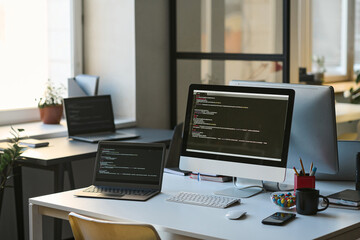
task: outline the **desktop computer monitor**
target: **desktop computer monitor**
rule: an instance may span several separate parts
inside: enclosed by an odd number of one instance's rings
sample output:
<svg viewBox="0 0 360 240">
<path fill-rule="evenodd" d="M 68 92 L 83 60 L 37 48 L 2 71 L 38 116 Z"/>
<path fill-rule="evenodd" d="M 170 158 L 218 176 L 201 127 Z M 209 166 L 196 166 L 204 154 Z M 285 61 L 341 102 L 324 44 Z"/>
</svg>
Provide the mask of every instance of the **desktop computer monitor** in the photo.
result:
<svg viewBox="0 0 360 240">
<path fill-rule="evenodd" d="M 331 86 L 313 85 L 279 83 L 259 82 L 234 80 L 230 82 L 230 86 L 249 87 L 255 87 L 280 88 L 293 89 L 295 92 L 295 97 L 293 117 L 288 158 L 288 168 L 300 168 L 299 157 L 303 162 L 306 172 L 310 167 L 311 163 L 317 167 L 317 172 L 329 174 L 335 174 L 339 171 L 338 155 L 336 121 L 334 91 Z"/>
<path fill-rule="evenodd" d="M 184 126 L 183 141 L 179 167 L 184 170 L 209 174 L 217 174 L 252 179 L 280 182 L 284 181 L 285 177 L 293 107 L 294 97 L 294 91 L 290 89 L 258 88 L 211 85 L 200 85 L 194 84 L 189 87 L 187 108 Z"/>
</svg>

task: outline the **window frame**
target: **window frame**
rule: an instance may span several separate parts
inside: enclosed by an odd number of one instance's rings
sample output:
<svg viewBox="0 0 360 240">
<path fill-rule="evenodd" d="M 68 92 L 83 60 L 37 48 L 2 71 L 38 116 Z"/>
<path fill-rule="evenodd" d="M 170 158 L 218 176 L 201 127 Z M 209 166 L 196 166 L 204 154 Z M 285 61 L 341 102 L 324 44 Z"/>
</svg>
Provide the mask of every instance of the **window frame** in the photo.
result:
<svg viewBox="0 0 360 240">
<path fill-rule="evenodd" d="M 181 52 L 177 51 L 177 10 L 176 6 L 177 0 L 169 0 L 170 30 L 170 123 L 173 128 L 177 123 L 177 60 L 228 60 L 262 61 L 277 61 L 282 62 L 283 69 L 283 82 L 288 83 L 290 82 L 290 0 L 282 0 L 283 8 L 283 26 L 282 24 L 283 35 L 282 54 L 257 54 L 235 53 L 214 53 L 192 52 Z"/>
<path fill-rule="evenodd" d="M 298 50 L 299 54 L 299 66 L 306 67 L 307 71 L 310 72 L 312 71 L 312 48 L 312 13 L 311 0 L 303 0 L 298 2 L 298 9 L 299 23 L 298 27 L 299 39 L 299 46 Z M 355 0 L 347 0 L 347 7 L 346 12 L 347 16 L 346 41 L 346 54 L 345 58 L 346 64 L 346 73 L 342 75 L 325 75 L 324 83 L 334 83 L 344 81 L 352 81 L 354 78 L 354 49 L 355 19 Z"/>
</svg>

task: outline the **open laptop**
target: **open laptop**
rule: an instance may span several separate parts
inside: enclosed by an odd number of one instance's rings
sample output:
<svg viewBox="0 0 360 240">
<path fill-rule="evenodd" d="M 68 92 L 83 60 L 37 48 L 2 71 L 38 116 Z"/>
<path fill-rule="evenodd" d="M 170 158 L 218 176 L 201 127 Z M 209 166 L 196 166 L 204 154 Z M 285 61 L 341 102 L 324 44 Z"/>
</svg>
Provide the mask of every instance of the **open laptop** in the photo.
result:
<svg viewBox="0 0 360 240">
<path fill-rule="evenodd" d="M 75 196 L 86 197 L 104 198 L 128 200 L 133 200 L 144 201 L 152 197 L 161 192 L 163 173 L 165 154 L 165 144 L 157 143 L 130 143 L 106 141 L 101 141 L 98 145 L 98 149 L 95 164 L 92 186 L 75 193 Z"/>
<path fill-rule="evenodd" d="M 116 131 L 114 122 L 114 118 L 111 99 L 111 95 L 104 95 L 100 96 L 92 96 L 69 98 L 64 99 L 65 108 L 68 132 L 68 135 L 71 139 L 95 143 L 102 140 L 114 140 L 135 138 L 139 135 L 125 133 L 120 131 Z"/>
</svg>

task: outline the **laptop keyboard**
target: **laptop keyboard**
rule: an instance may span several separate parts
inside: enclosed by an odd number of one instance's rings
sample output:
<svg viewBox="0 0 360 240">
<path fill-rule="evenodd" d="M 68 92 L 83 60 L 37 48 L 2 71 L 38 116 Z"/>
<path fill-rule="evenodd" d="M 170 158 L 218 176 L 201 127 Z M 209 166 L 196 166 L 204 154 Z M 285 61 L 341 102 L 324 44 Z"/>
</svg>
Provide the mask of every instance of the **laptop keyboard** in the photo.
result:
<svg viewBox="0 0 360 240">
<path fill-rule="evenodd" d="M 146 196 L 151 194 L 155 192 L 154 190 L 147 190 L 131 189 L 113 188 L 109 187 L 91 186 L 84 190 L 84 192 L 99 193 L 107 194 L 126 195 L 133 195 Z"/>
<path fill-rule="evenodd" d="M 96 139 L 94 140 L 98 139 L 107 138 L 109 139 L 112 138 L 116 138 L 120 136 L 121 135 L 123 134 L 120 133 L 101 133 L 97 134 L 85 135 L 83 136 L 89 139 Z"/>
</svg>

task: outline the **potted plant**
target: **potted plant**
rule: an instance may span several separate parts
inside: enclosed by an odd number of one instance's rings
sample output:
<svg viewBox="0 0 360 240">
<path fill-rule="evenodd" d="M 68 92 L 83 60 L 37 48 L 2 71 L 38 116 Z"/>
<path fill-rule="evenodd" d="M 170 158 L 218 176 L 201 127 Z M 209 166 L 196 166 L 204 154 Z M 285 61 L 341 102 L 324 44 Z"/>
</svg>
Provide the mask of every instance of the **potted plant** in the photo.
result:
<svg viewBox="0 0 360 240">
<path fill-rule="evenodd" d="M 62 96 L 65 90 L 65 88 L 63 85 L 57 86 L 49 79 L 46 84 L 46 90 L 45 88 L 44 96 L 40 99 L 38 103 L 38 107 L 40 111 L 40 117 L 43 123 L 46 124 L 59 124 L 63 113 L 63 98 Z"/>
<path fill-rule="evenodd" d="M 12 169 L 16 160 L 19 159 L 25 148 L 21 147 L 18 145 L 19 139 L 19 133 L 25 130 L 23 129 L 19 129 L 15 130 L 12 126 L 11 129 L 10 133 L 11 133 L 13 137 L 8 144 L 8 147 L 3 150 L 3 153 L 0 154 L 0 209 L 1 211 L 2 201 L 2 197 L 5 187 L 9 187 L 6 185 L 8 180 L 12 177 Z"/>
<path fill-rule="evenodd" d="M 316 66 L 314 76 L 314 81 L 322 83 L 324 80 L 324 76 L 326 71 L 325 64 L 325 57 L 323 56 L 313 56 L 313 60 L 316 64 Z"/>
</svg>

